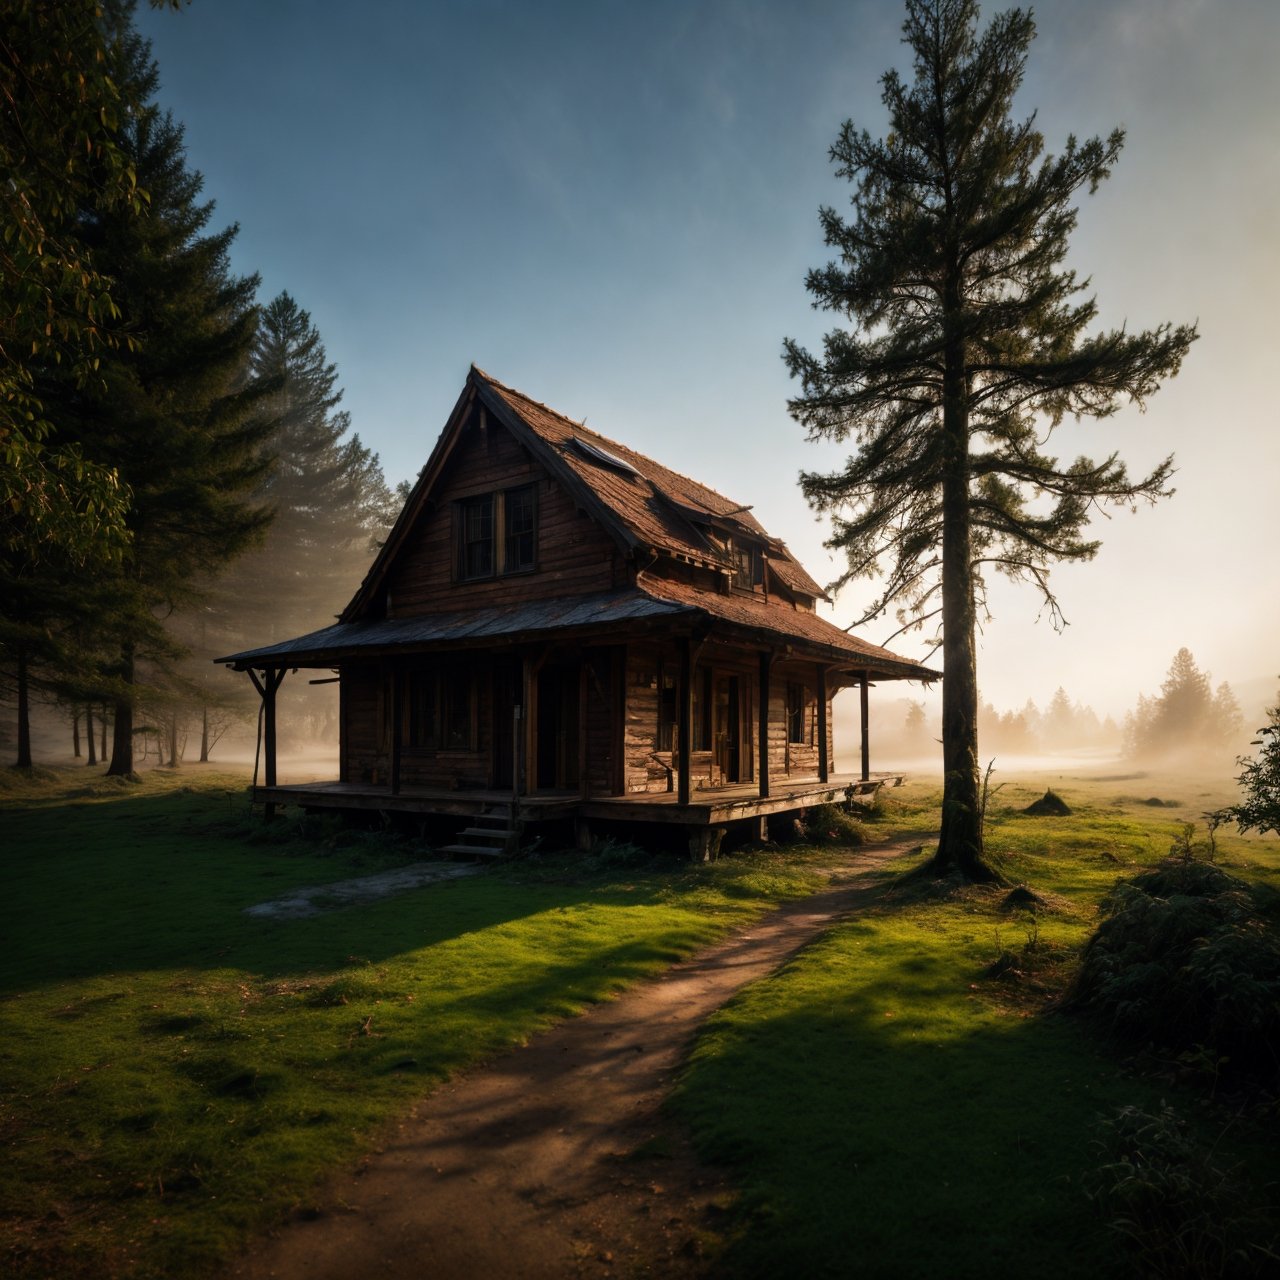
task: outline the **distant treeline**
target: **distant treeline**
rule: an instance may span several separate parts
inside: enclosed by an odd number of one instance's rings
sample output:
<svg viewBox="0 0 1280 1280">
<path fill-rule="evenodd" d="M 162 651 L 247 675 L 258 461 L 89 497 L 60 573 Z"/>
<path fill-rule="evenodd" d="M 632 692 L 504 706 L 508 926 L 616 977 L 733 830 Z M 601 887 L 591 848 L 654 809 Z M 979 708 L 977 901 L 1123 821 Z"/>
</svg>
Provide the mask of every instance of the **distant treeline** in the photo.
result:
<svg viewBox="0 0 1280 1280">
<path fill-rule="evenodd" d="M 1049 754 L 1077 750 L 1110 750 L 1139 762 L 1157 762 L 1207 754 L 1235 756 L 1247 750 L 1248 736 L 1239 704 L 1229 685 L 1223 681 L 1214 689 L 1209 673 L 1201 671 L 1185 646 L 1176 653 L 1157 694 L 1138 693 L 1136 705 L 1118 724 L 1111 716 L 1100 717 L 1089 705 L 1075 700 L 1060 685 L 1043 709 L 1030 699 L 1019 709 L 999 711 L 989 700 L 979 703 L 979 743 L 984 756 Z M 930 723 L 925 702 L 911 701 L 897 704 L 901 718 L 895 723 L 880 723 L 880 746 L 914 755 L 928 754 L 940 735 L 940 727 Z"/>
</svg>

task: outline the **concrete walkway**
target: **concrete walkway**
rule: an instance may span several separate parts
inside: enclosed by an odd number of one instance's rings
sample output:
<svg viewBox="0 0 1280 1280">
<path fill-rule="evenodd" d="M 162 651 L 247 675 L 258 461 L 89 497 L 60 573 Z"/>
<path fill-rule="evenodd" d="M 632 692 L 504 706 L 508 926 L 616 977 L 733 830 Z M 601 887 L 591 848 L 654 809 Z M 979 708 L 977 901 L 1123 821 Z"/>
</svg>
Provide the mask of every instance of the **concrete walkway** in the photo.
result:
<svg viewBox="0 0 1280 1280">
<path fill-rule="evenodd" d="M 367 902 L 434 883 L 475 874 L 482 869 L 478 864 L 435 861 L 415 863 L 383 872 L 322 885 L 297 889 L 280 898 L 245 908 L 245 914 L 257 917 L 281 919 L 296 919 L 317 915 L 327 911 Z"/>
</svg>

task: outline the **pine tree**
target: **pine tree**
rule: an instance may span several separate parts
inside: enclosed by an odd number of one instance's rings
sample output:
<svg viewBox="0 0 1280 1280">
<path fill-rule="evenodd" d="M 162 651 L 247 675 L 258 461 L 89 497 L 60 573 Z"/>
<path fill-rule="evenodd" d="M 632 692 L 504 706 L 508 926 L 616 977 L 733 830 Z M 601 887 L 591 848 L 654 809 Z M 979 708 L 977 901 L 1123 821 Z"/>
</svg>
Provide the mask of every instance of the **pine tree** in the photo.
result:
<svg viewBox="0 0 1280 1280">
<path fill-rule="evenodd" d="M 1222 682 L 1214 692 L 1209 672 L 1201 671 L 1189 649 L 1182 647 L 1176 652 L 1157 697 L 1140 695 L 1135 710 L 1126 719 L 1126 747 L 1133 756 L 1148 758 L 1190 755 L 1209 749 L 1228 747 L 1237 741 L 1243 721 L 1239 704 L 1229 684 Z"/>
<path fill-rule="evenodd" d="M 1077 216 L 1071 201 L 1107 178 L 1124 142 L 1122 132 L 1080 143 L 1070 136 L 1059 156 L 1046 155 L 1033 118 L 1019 122 L 1010 115 L 1035 29 L 1028 11 L 998 14 L 979 35 L 976 0 L 908 0 L 904 33 L 915 62 L 912 83 L 889 71 L 881 82 L 891 130 L 882 141 L 846 122 L 830 152 L 839 176 L 855 183 L 850 220 L 825 207 L 820 214 L 826 241 L 840 257 L 806 278 L 815 307 L 836 312 L 853 326 L 827 333 L 820 357 L 787 340 L 784 357 L 803 389 L 788 406 L 811 440 L 857 441 L 858 451 L 834 474 L 802 473 L 801 485 L 812 506 L 834 517 L 829 545 L 846 553 L 848 566 L 836 585 L 884 573 L 881 588 L 860 622 L 896 603 L 903 626 L 940 625 L 944 667 L 942 832 L 932 869 L 984 880 L 996 877 L 984 857 L 979 805 L 975 629 L 989 569 L 1037 586 L 1056 622 L 1062 620 L 1048 577 L 1053 562 L 1092 559 L 1100 545 L 1084 534 L 1094 507 L 1167 495 L 1172 459 L 1133 479 L 1117 456 L 1064 462 L 1044 452 L 1044 439 L 1069 416 L 1106 417 L 1125 399 L 1141 405 L 1178 366 L 1196 335 L 1194 327 L 1088 333 L 1098 312 L 1084 282 L 1063 265 Z"/>
<path fill-rule="evenodd" d="M 396 504 L 385 482 L 378 457 L 351 430 L 350 415 L 338 408 L 342 397 L 337 371 L 310 316 L 286 291 L 265 307 L 252 359 L 253 376 L 276 387 L 269 401 L 276 424 L 267 445 L 275 464 L 255 498 L 274 518 L 263 546 L 238 561 L 218 587 L 197 652 L 211 658 L 236 648 L 301 634 L 330 625 L 364 578 L 379 540 L 395 518 Z M 323 721 L 327 699 L 291 697 L 291 712 Z M 219 685 L 219 700 L 236 695 L 223 684 Z M 245 684 L 237 677 L 235 692 Z"/>
<path fill-rule="evenodd" d="M 228 253 L 237 228 L 206 232 L 214 206 L 200 200 L 202 177 L 186 166 L 182 128 L 151 103 L 158 77 L 149 46 L 131 29 L 131 4 L 108 11 L 117 33 L 113 74 L 146 107 L 122 128 L 118 140 L 152 197 L 145 211 L 117 203 L 83 211 L 84 235 L 100 268 L 114 278 L 114 298 L 133 342 L 104 354 L 98 381 L 50 380 L 44 390 L 59 431 L 82 441 L 92 460 L 116 469 L 130 489 L 129 546 L 115 571 L 81 579 L 84 600 L 90 602 L 96 634 L 116 655 L 108 675 L 116 690 L 111 774 L 129 774 L 133 767 L 134 711 L 165 696 L 164 681 L 152 673 L 171 667 L 183 650 L 166 623 L 175 612 L 192 606 L 225 563 L 261 536 L 270 516 L 249 500 L 269 464 L 261 448 L 272 423 L 261 402 L 267 388 L 247 375 L 256 328 L 255 277 L 237 277 L 230 272 Z"/>
<path fill-rule="evenodd" d="M 265 307 L 251 363 L 256 377 L 278 386 L 271 403 L 277 423 L 268 445 L 277 461 L 259 496 L 275 517 L 264 548 L 241 563 L 234 573 L 240 598 L 251 600 L 255 581 L 265 617 L 255 620 L 255 630 L 267 623 L 267 639 L 279 639 L 329 625 L 352 595 L 368 567 L 377 539 L 392 521 L 391 498 L 378 460 L 351 431 L 350 415 L 338 408 L 342 398 L 336 366 L 329 361 L 321 337 L 308 314 L 286 291 Z"/>
</svg>

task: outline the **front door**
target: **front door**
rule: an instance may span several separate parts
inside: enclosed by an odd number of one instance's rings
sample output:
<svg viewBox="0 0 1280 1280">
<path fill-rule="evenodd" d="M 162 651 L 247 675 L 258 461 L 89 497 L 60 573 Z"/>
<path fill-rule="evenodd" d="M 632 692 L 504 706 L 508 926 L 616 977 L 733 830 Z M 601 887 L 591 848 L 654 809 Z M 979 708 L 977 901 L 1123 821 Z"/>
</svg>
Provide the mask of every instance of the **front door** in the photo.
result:
<svg viewBox="0 0 1280 1280">
<path fill-rule="evenodd" d="M 536 785 L 539 790 L 577 789 L 579 782 L 579 690 L 580 668 L 575 665 L 546 665 L 537 676 Z"/>
<path fill-rule="evenodd" d="M 492 681 L 492 733 L 493 755 L 492 784 L 495 788 L 508 789 L 513 785 L 514 753 L 517 748 L 513 730 L 515 711 L 520 702 L 521 665 L 514 657 L 500 657 L 494 659 Z"/>
<path fill-rule="evenodd" d="M 726 784 L 741 782 L 741 698 L 739 677 L 735 675 L 718 675 L 715 681 L 714 716 L 714 746 L 717 771 L 722 782 Z"/>
</svg>

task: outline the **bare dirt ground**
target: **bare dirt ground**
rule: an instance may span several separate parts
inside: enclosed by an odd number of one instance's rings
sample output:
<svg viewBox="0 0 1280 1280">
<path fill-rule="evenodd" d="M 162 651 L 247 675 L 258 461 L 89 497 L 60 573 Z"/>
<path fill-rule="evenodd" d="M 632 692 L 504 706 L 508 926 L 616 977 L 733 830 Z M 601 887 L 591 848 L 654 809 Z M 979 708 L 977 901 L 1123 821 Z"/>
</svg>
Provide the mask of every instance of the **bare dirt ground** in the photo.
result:
<svg viewBox="0 0 1280 1280">
<path fill-rule="evenodd" d="M 719 1173 L 699 1165 L 679 1127 L 660 1110 L 700 1023 L 743 986 L 765 976 L 855 908 L 872 891 L 866 872 L 919 843 L 918 839 L 860 850 L 834 871 L 832 888 L 783 906 L 729 939 L 434 1092 L 389 1129 L 375 1152 L 317 1192 L 313 1207 L 250 1248 L 228 1274 L 240 1280 L 356 1280 L 363 1277 L 514 1280 L 614 1276 L 693 1277 L 711 1267 L 734 1190 Z"/>
</svg>

